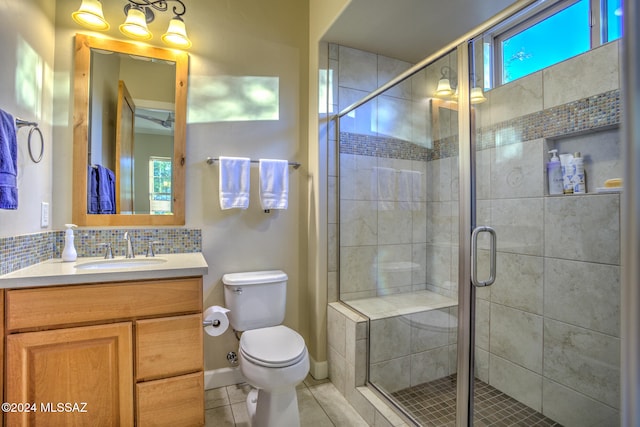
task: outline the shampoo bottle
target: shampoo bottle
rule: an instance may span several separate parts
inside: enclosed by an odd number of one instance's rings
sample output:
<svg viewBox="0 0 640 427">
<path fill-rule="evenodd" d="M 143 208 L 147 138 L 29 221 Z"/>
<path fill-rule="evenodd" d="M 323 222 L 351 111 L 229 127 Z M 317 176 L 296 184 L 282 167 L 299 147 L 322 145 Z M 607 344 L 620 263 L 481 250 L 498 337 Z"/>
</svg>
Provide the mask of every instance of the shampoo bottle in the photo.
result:
<svg viewBox="0 0 640 427">
<path fill-rule="evenodd" d="M 560 154 L 560 158 L 562 174 L 563 178 L 563 194 L 573 194 L 573 178 L 575 174 L 573 159 L 573 154 Z"/>
<path fill-rule="evenodd" d="M 74 224 L 65 224 L 65 227 L 67 227 L 65 234 L 65 243 L 64 248 L 62 254 L 62 260 L 66 262 L 75 261 L 77 258 L 77 254 L 76 250 L 74 246 L 74 237 L 73 228 L 78 227 Z"/>
<path fill-rule="evenodd" d="M 580 152 L 576 152 L 574 155 L 573 161 L 575 173 L 573 180 L 573 194 L 582 194 L 586 193 L 586 180 L 584 166 L 583 158 Z"/>
<path fill-rule="evenodd" d="M 548 190 L 550 195 L 556 195 L 563 194 L 563 178 L 560 159 L 557 156 L 558 150 L 555 149 L 548 152 L 553 155 L 550 160 L 547 164 Z"/>
</svg>

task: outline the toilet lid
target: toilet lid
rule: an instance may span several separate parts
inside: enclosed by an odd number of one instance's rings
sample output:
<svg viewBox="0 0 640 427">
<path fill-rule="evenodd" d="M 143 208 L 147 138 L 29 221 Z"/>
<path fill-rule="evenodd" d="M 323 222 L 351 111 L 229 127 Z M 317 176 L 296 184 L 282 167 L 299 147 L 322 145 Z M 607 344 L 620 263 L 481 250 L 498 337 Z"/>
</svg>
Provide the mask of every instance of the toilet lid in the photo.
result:
<svg viewBox="0 0 640 427">
<path fill-rule="evenodd" d="M 306 354 L 306 349 L 304 340 L 300 334 L 285 326 L 280 325 L 276 326 L 246 331 L 242 334 L 240 341 L 240 349 L 244 356 L 251 361 L 256 364 L 268 367 L 284 367 L 292 365 L 304 358 Z"/>
</svg>

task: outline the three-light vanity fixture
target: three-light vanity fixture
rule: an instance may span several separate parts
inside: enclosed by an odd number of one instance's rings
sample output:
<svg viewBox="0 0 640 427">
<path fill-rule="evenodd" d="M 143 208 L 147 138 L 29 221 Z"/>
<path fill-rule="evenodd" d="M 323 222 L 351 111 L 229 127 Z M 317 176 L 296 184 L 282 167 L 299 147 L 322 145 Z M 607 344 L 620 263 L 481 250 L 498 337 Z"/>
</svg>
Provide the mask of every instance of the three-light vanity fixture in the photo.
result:
<svg viewBox="0 0 640 427">
<path fill-rule="evenodd" d="M 186 12 L 186 7 L 181 0 L 129 0 L 124 8 L 126 19 L 119 27 L 120 32 L 130 38 L 137 40 L 145 41 L 152 38 L 152 34 L 146 25 L 155 19 L 154 10 L 161 12 L 167 11 L 171 2 L 177 3 L 172 9 L 173 17 L 169 22 L 168 30 L 161 37 L 162 41 L 168 46 L 181 49 L 189 49 L 192 44 L 187 36 L 185 24 L 182 17 Z M 71 14 L 75 22 L 91 30 L 106 31 L 111 27 L 104 17 L 100 0 L 83 0 L 80 8 Z"/>
<path fill-rule="evenodd" d="M 457 74 L 450 66 L 445 66 L 440 69 L 441 76 L 438 82 L 435 94 L 437 98 L 447 99 L 452 97 L 457 98 Z M 470 92 L 470 100 L 471 104 L 478 104 L 486 101 L 486 99 L 481 88 L 474 85 Z M 472 74 L 472 80 L 475 80 L 473 76 Z"/>
</svg>

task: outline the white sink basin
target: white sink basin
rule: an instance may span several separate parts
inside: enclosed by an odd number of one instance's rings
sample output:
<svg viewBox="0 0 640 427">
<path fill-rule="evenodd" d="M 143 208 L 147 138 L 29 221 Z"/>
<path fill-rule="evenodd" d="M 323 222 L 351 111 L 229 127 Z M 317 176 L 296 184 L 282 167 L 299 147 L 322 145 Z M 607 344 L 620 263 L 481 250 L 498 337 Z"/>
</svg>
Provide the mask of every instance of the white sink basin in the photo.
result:
<svg viewBox="0 0 640 427">
<path fill-rule="evenodd" d="M 77 264 L 74 268 L 84 270 L 107 269 L 127 269 L 152 266 L 164 263 L 168 261 L 164 258 L 154 257 L 148 258 L 136 258 L 128 259 L 124 258 L 116 259 L 107 259 L 99 260 Z"/>
</svg>

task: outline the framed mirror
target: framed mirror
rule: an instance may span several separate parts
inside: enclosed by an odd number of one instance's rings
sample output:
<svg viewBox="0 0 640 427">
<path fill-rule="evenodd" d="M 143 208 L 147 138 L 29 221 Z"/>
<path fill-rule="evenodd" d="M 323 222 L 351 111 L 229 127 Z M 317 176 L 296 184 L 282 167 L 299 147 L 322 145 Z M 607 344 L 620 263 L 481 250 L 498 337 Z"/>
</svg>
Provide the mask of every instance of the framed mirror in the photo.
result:
<svg viewBox="0 0 640 427">
<path fill-rule="evenodd" d="M 188 55 L 183 52 L 121 41 L 76 34 L 75 40 L 73 164 L 73 198 L 72 219 L 75 224 L 85 226 L 140 225 L 185 225 L 184 189 L 185 181 L 186 113 L 188 70 Z"/>
</svg>

